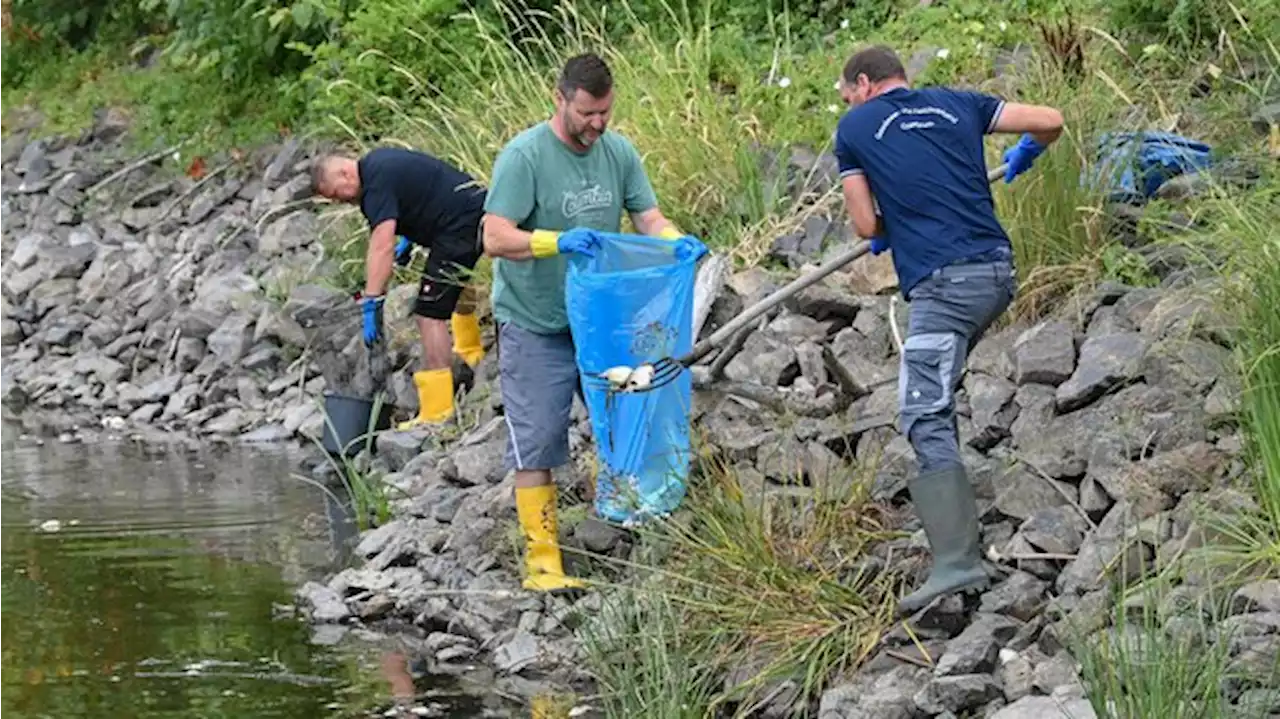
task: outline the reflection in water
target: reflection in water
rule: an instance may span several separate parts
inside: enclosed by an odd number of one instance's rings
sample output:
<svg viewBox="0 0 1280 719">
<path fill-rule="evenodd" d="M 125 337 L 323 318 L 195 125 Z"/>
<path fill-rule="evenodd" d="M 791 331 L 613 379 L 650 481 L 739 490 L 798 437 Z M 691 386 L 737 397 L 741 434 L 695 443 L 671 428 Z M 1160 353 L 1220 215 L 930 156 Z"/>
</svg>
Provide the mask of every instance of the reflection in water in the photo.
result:
<svg viewBox="0 0 1280 719">
<path fill-rule="evenodd" d="M 306 576 L 336 558 L 322 493 L 287 478 L 299 457 L 231 449 L 197 456 L 124 444 L 23 446 L 6 433 L 3 455 L 3 706 L 15 716 L 184 717 L 258 716 L 307 717 L 329 715 L 345 668 L 335 652 L 310 644 L 310 629 L 290 612 L 291 580 Z M 304 537 L 303 525 L 322 531 Z"/>
</svg>

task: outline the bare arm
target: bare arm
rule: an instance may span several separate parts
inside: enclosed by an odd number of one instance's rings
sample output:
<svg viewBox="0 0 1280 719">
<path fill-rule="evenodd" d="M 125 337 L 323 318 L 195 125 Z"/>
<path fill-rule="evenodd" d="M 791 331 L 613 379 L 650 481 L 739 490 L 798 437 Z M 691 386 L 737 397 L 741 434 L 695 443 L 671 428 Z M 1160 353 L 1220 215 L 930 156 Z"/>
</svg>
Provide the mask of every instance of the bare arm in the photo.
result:
<svg viewBox="0 0 1280 719">
<path fill-rule="evenodd" d="M 520 261 L 533 259 L 531 244 L 533 233 L 521 230 L 509 218 L 487 213 L 483 219 L 483 245 L 485 254 L 494 257 Z"/>
<path fill-rule="evenodd" d="M 681 234 L 674 224 L 664 216 L 657 206 L 640 213 L 632 213 L 630 217 L 633 224 L 640 233 L 651 236 L 672 238 L 677 237 Z"/>
<path fill-rule="evenodd" d="M 385 293 L 393 271 L 394 251 L 396 240 L 396 220 L 386 220 L 376 226 L 371 234 L 366 259 L 366 282 L 363 295 L 370 296 L 379 296 Z"/>
<path fill-rule="evenodd" d="M 1010 133 L 1029 133 L 1041 146 L 1047 146 L 1058 138 L 1061 134 L 1064 122 L 1061 112 L 1054 108 L 1046 106 L 1031 105 L 1009 102 L 1004 105 L 993 128 L 993 132 Z"/>
<path fill-rule="evenodd" d="M 859 173 L 844 176 L 842 184 L 846 208 L 856 232 L 860 237 L 869 239 L 880 234 L 882 229 L 875 211 L 875 207 L 869 185 L 864 175 Z"/>
</svg>

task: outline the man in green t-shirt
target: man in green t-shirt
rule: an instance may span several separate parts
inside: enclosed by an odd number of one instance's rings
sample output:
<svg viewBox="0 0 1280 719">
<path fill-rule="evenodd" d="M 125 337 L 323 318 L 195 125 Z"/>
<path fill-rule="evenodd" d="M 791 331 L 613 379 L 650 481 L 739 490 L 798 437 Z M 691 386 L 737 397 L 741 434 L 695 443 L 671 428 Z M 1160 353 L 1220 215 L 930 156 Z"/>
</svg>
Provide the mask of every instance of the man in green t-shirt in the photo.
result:
<svg viewBox="0 0 1280 719">
<path fill-rule="evenodd" d="M 606 129 L 614 100 L 611 72 L 603 60 L 592 53 L 570 58 L 563 67 L 555 92 L 556 112 L 550 119 L 523 131 L 506 145 L 495 162 L 485 206 L 483 238 L 485 253 L 493 257 L 492 308 L 499 330 L 498 347 L 500 381 L 508 434 L 507 467 L 515 470 L 517 511 L 527 542 L 525 588 L 543 591 L 580 588 L 582 581 L 564 575 L 557 538 L 556 493 L 550 471 L 569 460 L 568 434 L 572 402 L 580 384 L 564 299 L 567 252 L 591 253 L 603 239 L 593 231 L 620 233 L 623 213 L 627 212 L 638 232 L 675 240 L 683 235 L 661 213 L 638 152 L 625 137 Z"/>
</svg>

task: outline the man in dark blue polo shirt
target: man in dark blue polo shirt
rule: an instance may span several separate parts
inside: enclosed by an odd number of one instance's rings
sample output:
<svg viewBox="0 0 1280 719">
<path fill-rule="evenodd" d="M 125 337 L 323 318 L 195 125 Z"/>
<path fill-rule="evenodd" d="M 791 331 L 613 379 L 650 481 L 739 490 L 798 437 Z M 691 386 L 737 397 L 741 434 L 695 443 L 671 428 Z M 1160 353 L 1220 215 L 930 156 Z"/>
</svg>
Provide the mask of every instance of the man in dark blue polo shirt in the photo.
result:
<svg viewBox="0 0 1280 719">
<path fill-rule="evenodd" d="M 983 136 L 993 133 L 1024 133 L 1018 144 L 1005 154 L 1007 183 L 1030 167 L 1035 158 L 1061 134 L 1062 115 L 1054 108 L 1008 103 L 986 94 L 942 88 L 912 89 L 899 58 L 887 47 L 872 47 L 853 54 L 843 70 L 840 92 L 851 109 L 840 119 L 834 140 L 846 205 L 858 235 L 871 239 L 874 254 L 890 248 L 901 291 L 910 304 L 909 328 L 903 345 L 899 382 L 900 426 L 915 450 L 920 470 L 907 486 L 932 550 L 934 564 L 926 583 L 900 601 L 899 612 L 912 613 L 944 594 L 986 586 L 975 497 L 960 456 L 954 400 L 969 352 L 994 320 L 1010 305 L 1016 290 L 1011 245 L 995 214 L 984 155 Z"/>
</svg>

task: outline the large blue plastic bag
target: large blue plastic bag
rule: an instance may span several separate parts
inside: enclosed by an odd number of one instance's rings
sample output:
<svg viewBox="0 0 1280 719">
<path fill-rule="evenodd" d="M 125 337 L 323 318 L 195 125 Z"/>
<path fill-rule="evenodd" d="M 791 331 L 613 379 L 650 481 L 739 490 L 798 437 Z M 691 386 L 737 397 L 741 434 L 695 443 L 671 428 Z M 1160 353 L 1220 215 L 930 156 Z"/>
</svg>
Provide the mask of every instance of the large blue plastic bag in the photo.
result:
<svg viewBox="0 0 1280 719">
<path fill-rule="evenodd" d="M 690 373 L 682 371 L 674 382 L 646 393 L 611 393 L 604 382 L 590 382 L 590 378 L 619 364 L 632 367 L 689 352 L 693 346 L 692 310 L 697 260 L 709 250 L 692 236 L 673 241 L 639 235 L 600 233 L 602 240 L 593 258 L 571 254 L 566 281 L 566 307 L 599 460 L 594 505 L 599 517 L 625 524 L 635 524 L 670 513 L 682 502 L 691 455 L 689 417 L 692 393 Z"/>
</svg>

